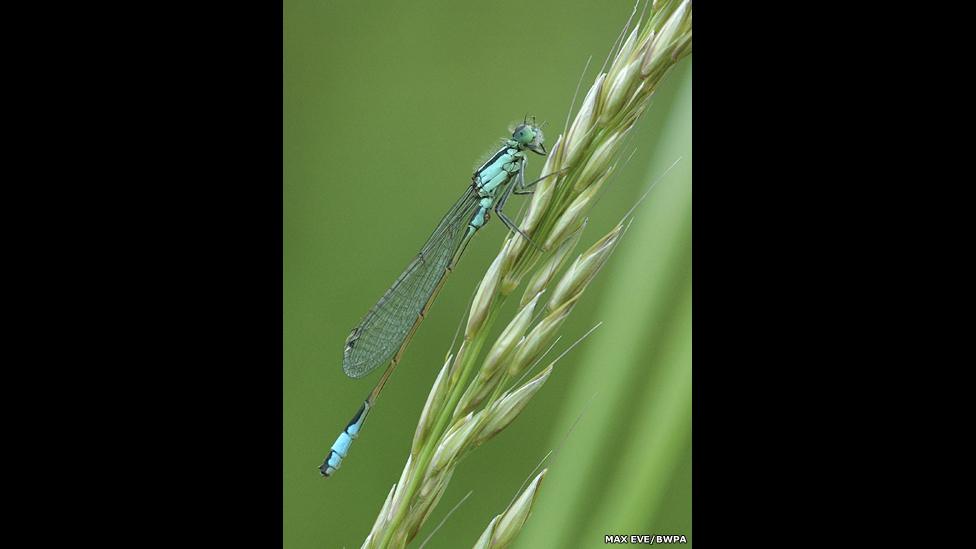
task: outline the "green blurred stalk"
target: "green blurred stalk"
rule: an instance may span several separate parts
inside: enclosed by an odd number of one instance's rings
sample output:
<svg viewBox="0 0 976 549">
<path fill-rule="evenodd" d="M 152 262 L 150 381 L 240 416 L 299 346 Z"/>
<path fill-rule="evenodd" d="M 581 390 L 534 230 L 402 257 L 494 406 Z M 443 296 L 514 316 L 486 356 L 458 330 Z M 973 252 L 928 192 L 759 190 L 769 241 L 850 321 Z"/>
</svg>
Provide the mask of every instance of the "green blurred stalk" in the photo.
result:
<svg viewBox="0 0 976 549">
<path fill-rule="evenodd" d="M 672 318 L 669 337 L 664 338 L 664 348 L 656 355 L 663 370 L 651 376 L 644 390 L 647 397 L 635 403 L 633 434 L 628 436 L 628 444 L 620 459 L 619 471 L 625 473 L 615 475 L 610 481 L 604 500 L 607 504 L 595 508 L 581 539 L 602 538 L 604 532 L 691 534 L 687 532 L 661 531 L 665 527 L 655 520 L 682 457 L 691 437 L 691 292 L 688 284 Z"/>
</svg>

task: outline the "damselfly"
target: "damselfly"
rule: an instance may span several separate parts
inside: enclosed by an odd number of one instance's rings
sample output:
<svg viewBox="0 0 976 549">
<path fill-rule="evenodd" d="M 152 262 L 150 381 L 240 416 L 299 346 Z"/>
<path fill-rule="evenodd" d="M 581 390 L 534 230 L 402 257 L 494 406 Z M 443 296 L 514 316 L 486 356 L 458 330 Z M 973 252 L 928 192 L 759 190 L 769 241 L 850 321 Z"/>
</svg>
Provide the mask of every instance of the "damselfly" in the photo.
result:
<svg viewBox="0 0 976 549">
<path fill-rule="evenodd" d="M 459 259 L 472 236 L 489 220 L 492 208 L 507 227 L 531 241 L 502 211 L 510 194 L 530 194 L 534 182 L 527 185 L 524 179 L 527 150 L 542 155 L 546 155 L 541 128 L 524 120 L 515 129 L 512 135 L 473 175 L 466 191 L 442 219 L 416 257 L 351 332 L 346 340 L 343 355 L 343 370 L 350 377 L 361 378 L 387 362 L 388 367 L 352 419 L 336 440 L 320 469 L 322 475 L 328 477 L 338 469 L 352 442 L 358 435 L 376 399 L 399 362 L 405 349 L 443 284 Z"/>
</svg>

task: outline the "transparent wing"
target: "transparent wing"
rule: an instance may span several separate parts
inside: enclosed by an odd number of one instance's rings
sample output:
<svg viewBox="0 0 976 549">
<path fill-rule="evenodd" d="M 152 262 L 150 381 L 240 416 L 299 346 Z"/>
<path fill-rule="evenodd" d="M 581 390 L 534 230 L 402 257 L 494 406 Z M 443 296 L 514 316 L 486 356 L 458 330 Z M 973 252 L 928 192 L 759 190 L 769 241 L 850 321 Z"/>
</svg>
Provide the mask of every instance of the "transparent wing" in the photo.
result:
<svg viewBox="0 0 976 549">
<path fill-rule="evenodd" d="M 343 359 L 343 370 L 349 377 L 358 378 L 364 376 L 379 366 L 388 362 L 401 346 L 443 276 L 467 231 L 467 224 L 479 200 L 476 192 L 469 187 L 468 191 L 459 199 L 435 229 L 417 256 L 352 331 L 346 341 Z"/>
</svg>

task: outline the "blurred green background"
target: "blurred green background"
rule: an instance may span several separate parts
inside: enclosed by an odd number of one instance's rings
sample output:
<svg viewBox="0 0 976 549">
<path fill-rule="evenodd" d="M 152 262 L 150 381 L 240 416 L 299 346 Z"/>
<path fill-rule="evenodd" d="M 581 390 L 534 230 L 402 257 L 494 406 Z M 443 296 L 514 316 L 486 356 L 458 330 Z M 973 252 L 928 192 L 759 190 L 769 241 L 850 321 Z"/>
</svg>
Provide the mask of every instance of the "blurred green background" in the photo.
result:
<svg viewBox="0 0 976 549">
<path fill-rule="evenodd" d="M 631 2 L 576 2 L 487 3 L 288 0 L 284 1 L 283 452 L 283 532 L 285 548 L 359 547 L 404 463 L 420 411 L 473 290 L 503 240 L 503 225 L 494 220 L 475 238 L 420 329 L 338 475 L 326 480 L 317 471 L 335 437 L 376 381 L 379 372 L 359 381 L 346 378 L 341 369 L 341 351 L 346 335 L 413 257 L 435 224 L 464 189 L 474 168 L 526 112 L 548 121 L 548 145 L 562 129 L 579 75 L 589 55 L 594 56 L 580 91 L 584 94 L 630 12 Z M 412 546 L 417 546 L 468 491 L 474 492 L 427 544 L 429 548 L 471 546 L 494 515 L 502 511 L 545 454 L 566 439 L 553 461 L 517 547 L 598 547 L 606 534 L 684 534 L 691 539 L 691 58 L 678 65 L 660 88 L 631 143 L 638 150 L 594 208 L 579 251 L 604 235 L 668 166 L 682 158 L 649 195 L 616 252 L 565 325 L 554 355 L 601 320 L 603 325 L 561 361 L 545 387 L 507 430 L 462 461 L 445 496 Z M 536 177 L 543 161 L 533 157 L 526 177 Z M 514 196 L 507 211 L 514 215 L 525 200 Z M 578 426 L 564 438 L 580 413 Z"/>
</svg>

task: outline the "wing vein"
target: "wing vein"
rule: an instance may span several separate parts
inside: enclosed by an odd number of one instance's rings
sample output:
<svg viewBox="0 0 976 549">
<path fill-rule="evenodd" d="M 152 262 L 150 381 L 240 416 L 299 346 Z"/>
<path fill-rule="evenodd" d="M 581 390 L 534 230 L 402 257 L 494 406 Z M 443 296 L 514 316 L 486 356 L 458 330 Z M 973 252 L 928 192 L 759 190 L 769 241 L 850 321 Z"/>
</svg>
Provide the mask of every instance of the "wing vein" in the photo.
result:
<svg viewBox="0 0 976 549">
<path fill-rule="evenodd" d="M 343 360 L 343 369 L 346 374 L 355 378 L 363 377 L 392 358 L 417 321 L 422 310 L 437 287 L 467 231 L 467 223 L 478 201 L 478 193 L 470 186 L 439 223 L 417 255 L 372 308 L 366 314 L 347 339 Z"/>
</svg>

